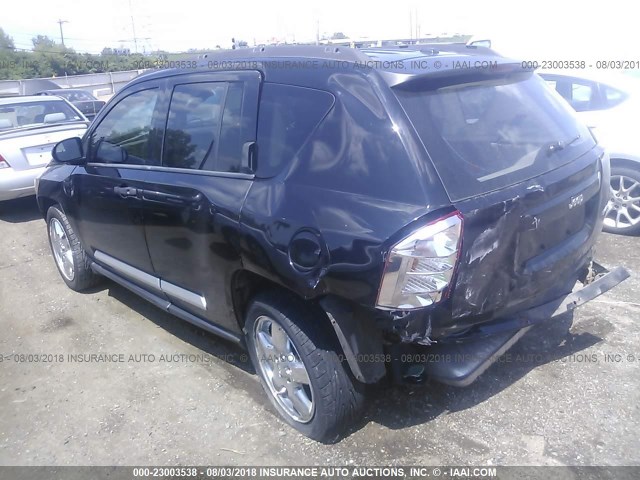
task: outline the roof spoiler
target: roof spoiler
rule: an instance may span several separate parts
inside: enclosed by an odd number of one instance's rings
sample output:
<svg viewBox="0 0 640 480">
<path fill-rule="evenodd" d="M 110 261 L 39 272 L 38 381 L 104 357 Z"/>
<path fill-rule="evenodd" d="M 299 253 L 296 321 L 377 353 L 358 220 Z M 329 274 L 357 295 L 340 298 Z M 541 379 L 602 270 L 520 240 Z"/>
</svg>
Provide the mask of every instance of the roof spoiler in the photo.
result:
<svg viewBox="0 0 640 480">
<path fill-rule="evenodd" d="M 423 71 L 407 73 L 388 71 L 378 71 L 381 76 L 390 87 L 405 87 L 410 88 L 428 82 L 431 88 L 439 88 L 459 83 L 465 83 L 485 80 L 492 77 L 502 77 L 517 74 L 531 74 L 534 70 L 530 65 L 516 60 L 497 57 L 487 57 L 478 63 L 476 58 L 467 59 L 458 59 L 448 60 L 448 66 L 442 67 L 442 61 L 436 66 L 437 59 L 429 59 L 430 64 L 426 64 Z"/>
</svg>

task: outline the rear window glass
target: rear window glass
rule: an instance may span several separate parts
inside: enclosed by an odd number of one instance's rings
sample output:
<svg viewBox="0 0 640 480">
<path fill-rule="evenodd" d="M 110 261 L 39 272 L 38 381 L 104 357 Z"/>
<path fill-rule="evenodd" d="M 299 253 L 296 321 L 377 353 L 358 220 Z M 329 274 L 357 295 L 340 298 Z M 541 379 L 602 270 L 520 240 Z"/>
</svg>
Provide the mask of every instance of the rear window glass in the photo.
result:
<svg viewBox="0 0 640 480">
<path fill-rule="evenodd" d="M 333 104 L 333 97 L 330 93 L 318 90 L 287 85 L 265 83 L 262 90 L 258 120 L 258 149 L 257 176 L 267 178 L 276 175 L 296 154 L 305 143 L 315 128 L 324 117 Z"/>
<path fill-rule="evenodd" d="M 565 164 L 583 154 L 594 146 L 594 141 L 587 128 L 577 121 L 570 110 L 544 83 L 538 76 L 524 73 L 431 89 L 425 84 L 409 89 L 395 89 L 396 94 L 429 153 L 452 201 L 459 200 L 503 188 L 545 173 Z"/>
<path fill-rule="evenodd" d="M 7 104 L 0 106 L 0 130 L 32 126 L 43 124 L 52 124 L 84 120 L 76 111 L 63 101 L 47 101 L 25 103 Z"/>
</svg>

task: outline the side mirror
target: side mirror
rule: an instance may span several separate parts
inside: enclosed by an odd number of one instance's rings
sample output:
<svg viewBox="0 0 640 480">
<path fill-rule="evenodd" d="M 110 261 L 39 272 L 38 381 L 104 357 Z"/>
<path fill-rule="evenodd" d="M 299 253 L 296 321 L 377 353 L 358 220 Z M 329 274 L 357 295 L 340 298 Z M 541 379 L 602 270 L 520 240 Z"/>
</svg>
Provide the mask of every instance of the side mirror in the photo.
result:
<svg viewBox="0 0 640 480">
<path fill-rule="evenodd" d="M 55 145 L 52 152 L 52 156 L 55 161 L 66 163 L 76 162 L 82 160 L 84 156 L 82 142 L 80 138 L 76 137 L 72 137 L 61 141 Z"/>
</svg>

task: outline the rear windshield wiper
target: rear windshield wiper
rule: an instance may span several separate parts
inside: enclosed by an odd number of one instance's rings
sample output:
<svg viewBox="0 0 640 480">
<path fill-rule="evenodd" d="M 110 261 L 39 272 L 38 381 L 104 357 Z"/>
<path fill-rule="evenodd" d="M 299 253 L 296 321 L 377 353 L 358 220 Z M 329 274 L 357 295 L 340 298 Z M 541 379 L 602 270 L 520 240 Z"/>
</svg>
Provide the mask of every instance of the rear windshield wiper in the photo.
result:
<svg viewBox="0 0 640 480">
<path fill-rule="evenodd" d="M 564 141 L 560 140 L 555 142 L 550 143 L 546 148 L 547 155 L 550 155 L 567 147 L 571 145 L 577 141 L 582 137 L 579 133 L 578 135 L 568 141 Z"/>
</svg>

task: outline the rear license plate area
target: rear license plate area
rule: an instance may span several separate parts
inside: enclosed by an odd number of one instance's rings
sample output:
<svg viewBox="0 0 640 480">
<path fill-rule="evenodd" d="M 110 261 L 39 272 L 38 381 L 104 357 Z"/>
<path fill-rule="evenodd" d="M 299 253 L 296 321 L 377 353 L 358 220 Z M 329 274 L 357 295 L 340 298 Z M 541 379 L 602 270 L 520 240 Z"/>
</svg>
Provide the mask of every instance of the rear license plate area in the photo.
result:
<svg viewBox="0 0 640 480">
<path fill-rule="evenodd" d="M 54 144 L 47 144 L 38 146 L 25 148 L 23 151 L 25 157 L 30 166 L 43 166 L 50 162 L 52 158 L 51 154 Z"/>
</svg>

